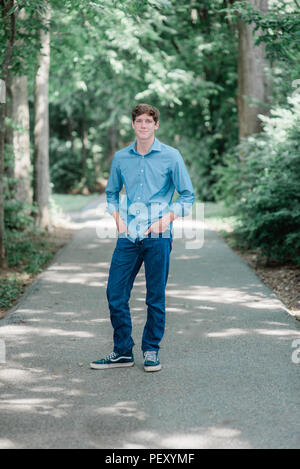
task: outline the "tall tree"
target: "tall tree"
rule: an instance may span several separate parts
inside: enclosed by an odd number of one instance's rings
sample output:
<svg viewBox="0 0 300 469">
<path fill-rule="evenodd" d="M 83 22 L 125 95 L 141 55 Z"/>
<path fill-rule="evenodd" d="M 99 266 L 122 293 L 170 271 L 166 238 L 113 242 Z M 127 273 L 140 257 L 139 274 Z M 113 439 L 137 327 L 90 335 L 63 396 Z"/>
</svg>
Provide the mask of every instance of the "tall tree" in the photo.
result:
<svg viewBox="0 0 300 469">
<path fill-rule="evenodd" d="M 15 180 L 15 193 L 14 195 L 17 200 L 31 204 L 32 200 L 31 181 L 30 143 L 29 120 L 28 87 L 28 81 L 27 76 L 23 74 L 17 75 L 10 73 L 8 79 L 8 85 L 7 90 L 10 100 L 6 113 L 9 118 L 13 121 L 13 125 L 10 130 L 10 134 L 9 139 L 13 149 L 14 158 L 14 162 L 12 174 Z M 18 28 L 19 32 L 24 36 L 26 30 L 22 25 L 26 16 L 26 12 L 23 7 L 19 12 L 16 11 L 17 21 L 21 23 Z M 15 40 L 15 45 L 20 51 L 26 46 L 24 39 L 20 38 Z M 17 58 L 21 66 L 24 64 L 24 60 L 21 56 Z"/>
<path fill-rule="evenodd" d="M 38 209 L 37 218 L 37 224 L 42 228 L 46 228 L 50 226 L 49 200 L 50 192 L 49 159 L 49 122 L 48 99 L 49 76 L 50 56 L 50 33 L 49 26 L 51 15 L 51 11 L 49 3 L 47 3 L 44 12 L 44 25 L 40 32 L 41 49 L 38 55 L 38 67 L 35 79 L 34 126 L 34 200 L 37 204 Z"/>
<path fill-rule="evenodd" d="M 257 115 L 262 114 L 266 114 L 266 106 L 263 104 L 268 102 L 268 88 L 265 73 L 266 62 L 265 53 L 265 47 L 264 43 L 257 45 L 255 43 L 260 31 L 254 31 L 255 23 L 247 23 L 242 20 L 238 22 L 239 41 L 238 64 L 238 94 L 237 101 L 238 105 L 239 127 L 239 139 L 245 138 L 261 131 L 261 122 Z M 267 12 L 268 6 L 268 0 L 248 0 L 252 7 L 262 12 Z"/>
<path fill-rule="evenodd" d="M 11 60 L 13 47 L 15 38 L 15 23 L 14 0 L 0 0 L 1 12 L 1 18 L 4 34 L 5 48 L 3 61 L 0 70 L 0 80 L 1 88 L 5 88 L 8 74 L 9 66 Z M 5 267 L 5 248 L 4 239 L 5 235 L 4 216 L 4 150 L 5 128 L 5 98 L 0 101 L 0 267 Z"/>
<path fill-rule="evenodd" d="M 6 114 L 12 119 L 13 123 L 10 140 L 12 145 L 14 156 L 13 176 L 15 180 L 15 196 L 17 200 L 30 204 L 32 202 L 31 179 L 30 147 L 29 120 L 28 91 L 27 76 L 11 76 L 8 81 L 8 92 L 10 97 L 9 109 Z"/>
</svg>

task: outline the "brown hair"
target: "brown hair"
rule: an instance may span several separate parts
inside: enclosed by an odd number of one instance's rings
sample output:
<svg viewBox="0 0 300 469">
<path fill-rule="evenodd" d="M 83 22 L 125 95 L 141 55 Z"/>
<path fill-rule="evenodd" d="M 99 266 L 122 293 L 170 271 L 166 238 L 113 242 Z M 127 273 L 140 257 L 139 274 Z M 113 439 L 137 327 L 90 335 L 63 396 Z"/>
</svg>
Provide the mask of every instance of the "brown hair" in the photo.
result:
<svg viewBox="0 0 300 469">
<path fill-rule="evenodd" d="M 134 122 L 137 116 L 144 114 L 146 114 L 153 117 L 154 122 L 156 123 L 158 122 L 160 113 L 158 109 L 153 106 L 146 104 L 141 103 L 143 104 L 138 104 L 132 111 L 132 121 Z"/>
</svg>

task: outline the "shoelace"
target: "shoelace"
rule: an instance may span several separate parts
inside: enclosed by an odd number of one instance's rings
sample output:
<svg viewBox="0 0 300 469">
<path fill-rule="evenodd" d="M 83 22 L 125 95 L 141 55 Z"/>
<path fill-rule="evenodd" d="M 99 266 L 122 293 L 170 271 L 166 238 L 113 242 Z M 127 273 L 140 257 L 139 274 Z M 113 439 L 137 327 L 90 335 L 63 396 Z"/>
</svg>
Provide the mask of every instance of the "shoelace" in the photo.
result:
<svg viewBox="0 0 300 469">
<path fill-rule="evenodd" d="M 144 360 L 147 361 L 151 361 L 155 362 L 156 360 L 156 352 L 154 351 L 149 351 L 145 352 L 144 356 Z"/>
<path fill-rule="evenodd" d="M 108 360 L 116 358 L 117 354 L 114 352 L 112 352 L 112 353 L 106 356 L 105 359 L 106 360 Z"/>
</svg>

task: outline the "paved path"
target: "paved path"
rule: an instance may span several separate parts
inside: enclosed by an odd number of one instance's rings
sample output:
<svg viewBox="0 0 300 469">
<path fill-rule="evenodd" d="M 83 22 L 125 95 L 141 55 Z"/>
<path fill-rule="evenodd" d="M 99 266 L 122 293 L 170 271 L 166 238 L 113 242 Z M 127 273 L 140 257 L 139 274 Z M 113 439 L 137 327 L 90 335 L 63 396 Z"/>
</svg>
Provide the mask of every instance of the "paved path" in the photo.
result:
<svg viewBox="0 0 300 469">
<path fill-rule="evenodd" d="M 143 270 L 137 278 L 131 301 L 134 330 L 136 364 L 133 368 L 101 371 L 89 370 L 89 361 L 110 352 L 112 348 L 112 334 L 105 297 L 107 275 L 115 240 L 97 236 L 102 228 L 112 223 L 95 201 L 90 208 L 74 217 L 80 228 L 70 243 L 60 251 L 51 265 L 27 291 L 19 304 L 0 323 L 0 341 L 6 345 L 6 362 L 0 365 L 0 448 L 284 448 L 300 448 L 299 376 L 300 322 L 291 317 L 280 302 L 249 268 L 214 232 L 206 230 L 204 246 L 200 249 L 186 249 L 185 239 L 175 239 L 173 247 L 171 269 L 167 291 L 167 327 L 160 354 L 164 370 L 151 374 L 144 374 L 140 349 L 140 340 L 145 317 Z"/>
</svg>

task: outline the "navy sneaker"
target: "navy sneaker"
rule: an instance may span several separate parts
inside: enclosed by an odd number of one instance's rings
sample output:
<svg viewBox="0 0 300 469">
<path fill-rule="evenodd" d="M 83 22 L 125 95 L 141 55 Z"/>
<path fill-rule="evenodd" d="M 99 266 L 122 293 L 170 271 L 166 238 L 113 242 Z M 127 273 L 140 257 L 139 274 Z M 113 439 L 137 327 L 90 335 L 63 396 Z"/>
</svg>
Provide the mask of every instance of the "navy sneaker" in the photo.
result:
<svg viewBox="0 0 300 469">
<path fill-rule="evenodd" d="M 134 365 L 134 357 L 132 352 L 128 352 L 124 354 L 120 354 L 113 352 L 111 354 L 102 359 L 100 359 L 89 364 L 92 369 L 104 369 L 120 367 L 130 367 Z"/>
<path fill-rule="evenodd" d="M 161 370 L 161 366 L 160 362 L 158 358 L 158 352 L 156 351 L 148 351 L 144 352 L 144 369 L 146 372 L 150 372 L 157 371 Z"/>
</svg>

